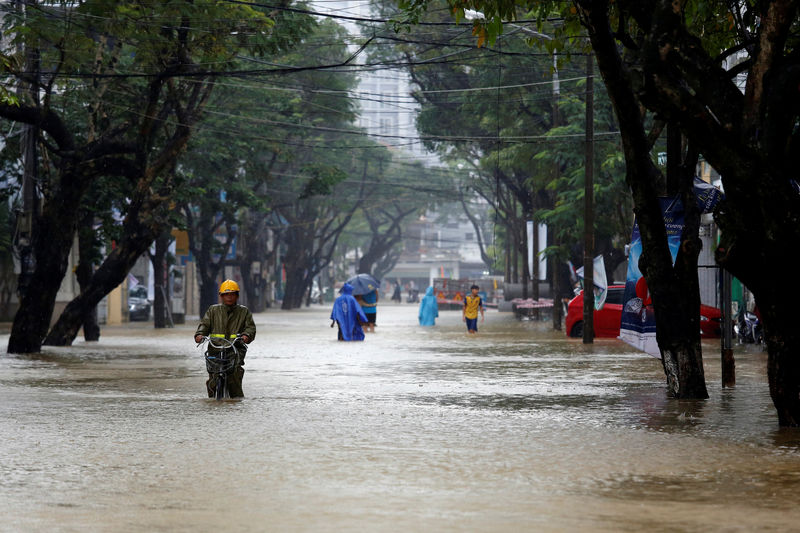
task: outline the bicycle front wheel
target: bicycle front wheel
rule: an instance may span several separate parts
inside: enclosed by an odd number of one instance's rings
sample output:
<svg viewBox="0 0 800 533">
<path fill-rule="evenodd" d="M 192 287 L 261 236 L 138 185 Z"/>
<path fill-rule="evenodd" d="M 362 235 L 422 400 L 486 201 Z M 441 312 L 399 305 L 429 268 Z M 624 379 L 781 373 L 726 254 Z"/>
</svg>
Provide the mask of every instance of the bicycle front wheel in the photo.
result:
<svg viewBox="0 0 800 533">
<path fill-rule="evenodd" d="M 216 385 L 215 400 L 221 400 L 225 398 L 226 380 L 225 376 L 223 374 L 219 374 L 216 381 Z"/>
</svg>

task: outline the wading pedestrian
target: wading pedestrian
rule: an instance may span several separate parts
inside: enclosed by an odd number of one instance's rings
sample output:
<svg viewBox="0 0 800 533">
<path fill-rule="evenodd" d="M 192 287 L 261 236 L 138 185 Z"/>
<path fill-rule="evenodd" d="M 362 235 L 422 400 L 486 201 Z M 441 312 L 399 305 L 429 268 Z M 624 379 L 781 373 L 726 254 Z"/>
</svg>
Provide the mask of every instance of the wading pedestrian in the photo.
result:
<svg viewBox="0 0 800 533">
<path fill-rule="evenodd" d="M 222 303 L 210 306 L 206 312 L 196 330 L 194 338 L 195 342 L 199 344 L 205 336 L 214 339 L 225 339 L 231 341 L 241 334 L 242 344 L 238 344 L 238 360 L 232 373 L 227 376 L 227 385 L 231 398 L 244 397 L 242 386 L 244 371 L 243 366 L 248 344 L 255 339 L 256 329 L 251 312 L 244 306 L 238 304 L 239 292 L 239 285 L 234 280 L 226 280 L 220 285 L 219 294 Z M 208 397 L 213 398 L 216 392 L 216 379 L 211 373 L 206 383 L 207 387 Z M 216 350 L 209 345 L 210 353 Z"/>
<path fill-rule="evenodd" d="M 478 294 L 479 289 L 479 285 L 471 285 L 471 294 L 466 296 L 464 302 L 464 306 L 462 312 L 462 318 L 466 325 L 469 334 L 476 334 L 478 329 L 477 324 L 478 311 L 480 312 L 481 318 L 481 322 L 483 322 L 485 317 L 483 303 L 481 298 Z"/>
<path fill-rule="evenodd" d="M 345 283 L 341 290 L 341 294 L 334 302 L 332 311 L 330 317 L 332 321 L 331 326 L 338 325 L 338 340 L 343 341 L 360 341 L 364 340 L 365 336 L 361 325 L 367 322 L 367 318 L 356 299 L 352 294 L 354 288 L 349 283 Z"/>
<path fill-rule="evenodd" d="M 426 291 L 425 295 L 420 302 L 418 318 L 420 326 L 435 326 L 435 320 L 438 316 L 438 302 L 434 292 L 434 287 L 429 286 Z"/>
</svg>

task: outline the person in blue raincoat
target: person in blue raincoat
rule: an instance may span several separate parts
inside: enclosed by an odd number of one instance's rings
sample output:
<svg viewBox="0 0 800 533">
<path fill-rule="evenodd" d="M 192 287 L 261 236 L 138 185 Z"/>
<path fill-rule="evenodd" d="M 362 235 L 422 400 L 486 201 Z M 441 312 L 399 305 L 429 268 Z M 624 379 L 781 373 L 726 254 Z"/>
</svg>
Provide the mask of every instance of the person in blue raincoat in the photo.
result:
<svg viewBox="0 0 800 533">
<path fill-rule="evenodd" d="M 424 297 L 421 300 L 419 308 L 419 324 L 422 326 L 431 326 L 435 325 L 435 320 L 438 316 L 438 304 L 437 299 L 434 293 L 434 287 L 429 286 Z"/>
<path fill-rule="evenodd" d="M 345 283 L 341 290 L 341 294 L 334 302 L 332 311 L 330 317 L 332 321 L 331 327 L 336 323 L 339 327 L 338 340 L 343 341 L 359 341 L 364 340 L 365 336 L 362 328 L 362 324 L 367 323 L 367 318 L 356 299 L 352 296 L 353 288 L 349 283 Z"/>
</svg>

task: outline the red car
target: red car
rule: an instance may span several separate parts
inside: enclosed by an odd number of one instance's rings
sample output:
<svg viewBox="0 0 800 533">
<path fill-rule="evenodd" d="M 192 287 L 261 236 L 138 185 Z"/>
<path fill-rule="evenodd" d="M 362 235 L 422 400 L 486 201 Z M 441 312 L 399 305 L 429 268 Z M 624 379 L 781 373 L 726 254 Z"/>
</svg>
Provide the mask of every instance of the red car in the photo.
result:
<svg viewBox="0 0 800 533">
<path fill-rule="evenodd" d="M 609 337 L 614 338 L 619 337 L 625 285 L 609 285 L 605 304 L 600 311 L 595 310 L 593 316 L 595 337 Z M 571 337 L 583 337 L 583 290 L 579 295 L 572 299 L 568 305 L 565 323 L 567 335 Z M 701 338 L 712 338 L 719 337 L 721 332 L 721 311 L 716 308 L 701 304 L 700 309 L 700 316 Z"/>
</svg>

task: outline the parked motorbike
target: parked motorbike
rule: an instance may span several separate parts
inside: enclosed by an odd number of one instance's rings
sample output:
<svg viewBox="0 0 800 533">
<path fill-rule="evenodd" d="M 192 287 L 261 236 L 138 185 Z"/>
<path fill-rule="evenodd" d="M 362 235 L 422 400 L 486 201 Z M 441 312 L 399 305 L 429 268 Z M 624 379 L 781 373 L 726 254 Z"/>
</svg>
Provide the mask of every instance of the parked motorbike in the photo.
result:
<svg viewBox="0 0 800 533">
<path fill-rule="evenodd" d="M 745 311 L 738 315 L 734 328 L 739 343 L 754 343 L 759 344 L 763 343 L 763 328 L 756 314 Z"/>
</svg>

